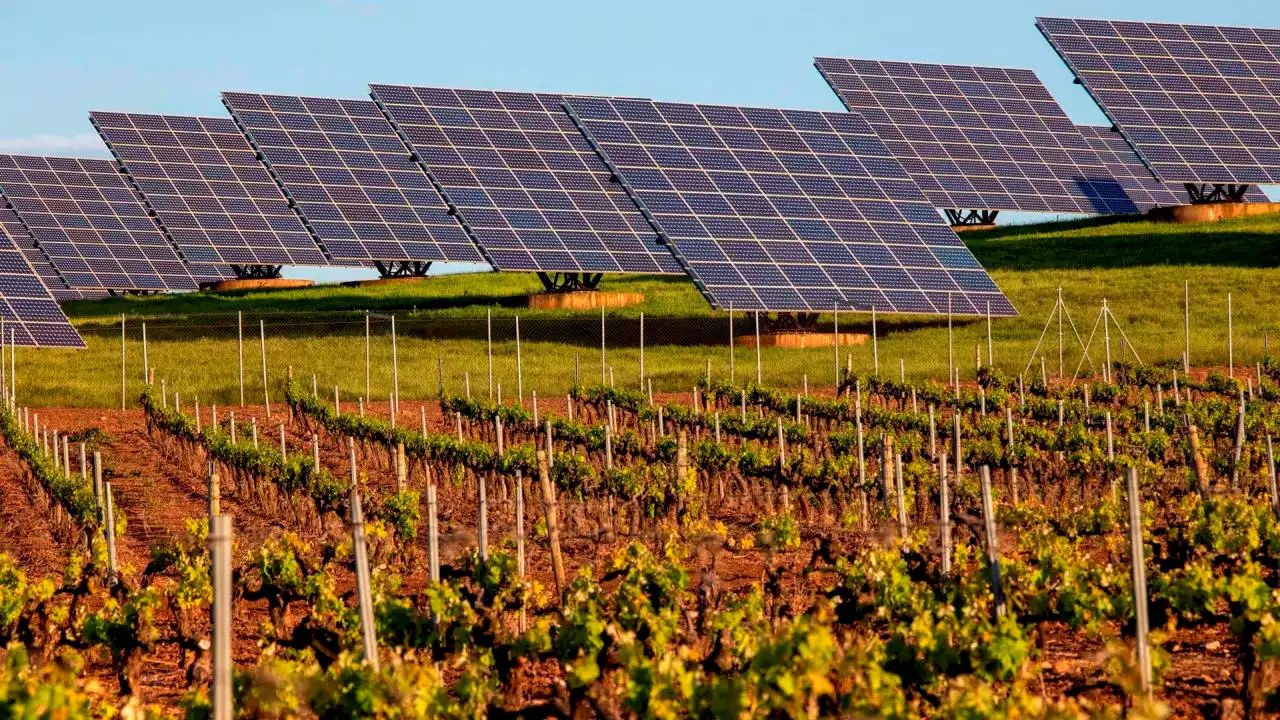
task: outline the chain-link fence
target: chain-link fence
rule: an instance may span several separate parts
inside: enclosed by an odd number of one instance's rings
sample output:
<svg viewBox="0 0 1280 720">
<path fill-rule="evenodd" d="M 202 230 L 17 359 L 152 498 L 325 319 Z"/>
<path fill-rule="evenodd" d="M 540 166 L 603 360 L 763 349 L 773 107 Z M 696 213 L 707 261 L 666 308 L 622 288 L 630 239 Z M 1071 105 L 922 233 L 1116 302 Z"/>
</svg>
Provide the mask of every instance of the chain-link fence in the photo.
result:
<svg viewBox="0 0 1280 720">
<path fill-rule="evenodd" d="M 122 334 L 120 321 L 85 322 L 79 328 L 89 348 L 81 351 L 18 350 L 18 393 L 22 402 L 34 405 L 132 406 L 145 378 L 144 361 L 171 390 L 218 405 L 263 403 L 263 361 L 270 398 L 280 401 L 286 368 L 330 398 L 336 385 L 343 400 L 386 402 L 397 384 L 402 401 L 434 398 L 441 382 L 446 391 L 508 398 L 563 395 L 575 384 L 604 383 L 663 392 L 688 392 L 709 369 L 713 378 L 760 379 L 766 384 L 820 392 L 833 387 L 839 367 L 851 366 L 855 372 L 944 381 L 952 367 L 969 380 L 978 366 L 992 363 L 1010 374 L 1087 375 L 1098 372 L 1109 347 L 1112 359 L 1180 363 L 1186 340 L 1179 296 L 1112 308 L 1105 325 L 1100 321 L 1101 299 L 1070 298 L 1058 314 L 1056 296 L 1020 301 L 1021 317 L 1008 319 L 940 318 L 878 317 L 873 330 L 869 315 L 822 316 L 816 324 L 779 342 L 777 321 L 762 317 L 758 352 L 754 315 L 643 316 L 632 310 L 571 314 L 496 309 L 492 317 L 454 317 L 431 311 L 390 314 L 339 312 L 213 314 L 185 317 L 126 318 Z M 1192 307 L 1191 360 L 1196 367 L 1235 365 L 1237 373 L 1250 371 L 1266 352 L 1269 314 L 1265 297 L 1238 304 L 1229 324 L 1224 293 Z M 838 322 L 840 346 L 831 345 Z"/>
</svg>

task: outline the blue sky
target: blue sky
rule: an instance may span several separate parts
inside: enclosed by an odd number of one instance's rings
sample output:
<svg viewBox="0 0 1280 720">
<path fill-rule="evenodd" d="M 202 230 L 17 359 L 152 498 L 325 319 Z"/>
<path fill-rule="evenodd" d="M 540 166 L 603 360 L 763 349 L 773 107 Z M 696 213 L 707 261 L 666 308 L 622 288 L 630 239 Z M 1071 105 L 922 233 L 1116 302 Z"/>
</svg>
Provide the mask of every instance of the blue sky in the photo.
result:
<svg viewBox="0 0 1280 720">
<path fill-rule="evenodd" d="M 839 110 L 838 101 L 811 65 L 814 55 L 829 55 L 1027 67 L 1035 70 L 1077 123 L 1105 121 L 1032 24 L 1036 14 L 1280 27 L 1280 4 L 1272 0 L 1127 2 L 1123 0 L 1019 0 L 760 1 L 644 0 L 640 2 L 531 2 L 351 0 L 223 0 L 208 2 L 117 0 L 113 2 L 6 0 L 0 58 L 7 101 L 0 103 L 0 152 L 73 155 L 106 155 L 87 119 L 89 109 L 224 115 L 218 92 L 237 90 L 364 98 L 370 82 L 648 96 L 661 99 Z M 332 279 L 330 271 L 292 274 Z"/>
</svg>

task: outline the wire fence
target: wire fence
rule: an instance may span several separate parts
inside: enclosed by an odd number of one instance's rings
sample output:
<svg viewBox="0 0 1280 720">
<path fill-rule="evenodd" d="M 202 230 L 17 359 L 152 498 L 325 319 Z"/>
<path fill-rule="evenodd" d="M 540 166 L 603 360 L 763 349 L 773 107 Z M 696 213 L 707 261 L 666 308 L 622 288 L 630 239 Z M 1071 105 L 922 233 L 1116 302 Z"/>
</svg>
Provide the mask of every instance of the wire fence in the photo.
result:
<svg viewBox="0 0 1280 720">
<path fill-rule="evenodd" d="M 88 345 L 70 369 L 23 352 L 19 356 L 20 393 L 32 404 L 134 406 L 148 367 L 174 391 L 224 405 L 281 400 L 286 368 L 328 398 L 336 388 L 345 401 L 386 402 L 396 391 L 403 402 L 434 398 L 439 390 L 527 401 L 535 392 L 544 397 L 562 395 L 576 384 L 604 383 L 658 393 L 689 392 L 702 375 L 821 392 L 833 389 L 840 370 L 943 382 L 955 372 L 968 381 L 982 365 L 994 365 L 1007 373 L 1086 378 L 1100 373 L 1105 359 L 1181 364 L 1188 343 L 1184 327 L 1151 322 L 1144 308 L 1111 308 L 1104 323 L 1100 306 L 1060 307 L 1053 298 L 1015 319 L 877 318 L 861 315 L 824 316 L 816 325 L 778 340 L 778 328 L 762 318 L 758 346 L 755 316 L 743 313 L 696 317 L 504 314 L 487 317 L 440 317 L 425 313 L 238 313 L 138 320 L 80 327 Z M 1269 349 L 1264 321 L 1232 322 L 1224 307 L 1220 312 L 1197 312 L 1190 339 L 1192 365 L 1231 366 L 1248 373 Z"/>
</svg>

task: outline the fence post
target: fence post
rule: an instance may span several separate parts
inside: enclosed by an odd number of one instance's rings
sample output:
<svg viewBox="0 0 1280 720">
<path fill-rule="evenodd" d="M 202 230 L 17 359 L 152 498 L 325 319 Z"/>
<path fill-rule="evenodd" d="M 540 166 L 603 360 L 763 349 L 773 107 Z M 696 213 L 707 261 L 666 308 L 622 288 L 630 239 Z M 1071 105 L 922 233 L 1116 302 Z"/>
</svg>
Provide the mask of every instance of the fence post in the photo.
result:
<svg viewBox="0 0 1280 720">
<path fill-rule="evenodd" d="M 260 341 L 263 384 L 264 403 L 266 415 L 269 419 L 271 416 L 271 409 L 269 396 L 268 377 L 265 340 L 265 321 L 260 318 Z"/>
<path fill-rule="evenodd" d="M 105 528 L 108 558 L 108 585 L 114 586 L 117 582 L 117 554 L 115 529 L 114 503 L 111 483 L 107 482 L 104 487 L 105 501 Z M 95 453 L 95 461 L 99 454 Z M 100 468 L 95 472 L 100 472 Z"/>
<path fill-rule="evenodd" d="M 348 452 L 350 464 L 350 478 L 351 486 L 349 499 L 358 602 L 362 636 L 362 647 L 366 660 L 375 671 L 379 669 L 375 632 L 371 591 L 371 583 L 363 516 L 359 491 L 354 440 L 348 436 Z"/>
<path fill-rule="evenodd" d="M 435 582 L 440 582 L 440 563 L 438 537 L 437 488 L 434 478 L 430 478 L 427 490 L 428 507 L 429 563 L 430 581 Z"/>
<path fill-rule="evenodd" d="M 1189 281 L 1184 280 L 1184 333 L 1185 347 L 1183 355 L 1183 369 L 1184 375 L 1189 374 L 1190 356 L 1190 320 L 1189 287 Z"/>
<path fill-rule="evenodd" d="M 734 317 L 732 304 L 730 304 L 728 315 L 729 339 L 729 366 L 730 384 L 734 383 L 736 379 L 735 364 L 735 348 Z"/>
<path fill-rule="evenodd" d="M 396 418 L 399 412 L 399 399 L 398 348 L 397 342 L 396 319 L 394 313 L 391 316 L 391 332 L 392 348 L 393 382 L 391 412 L 391 426 L 394 428 L 396 424 Z"/>
<path fill-rule="evenodd" d="M 230 720 L 234 717 L 233 706 L 233 673 L 232 650 L 233 625 L 232 600 L 232 517 L 224 515 L 212 515 L 208 540 L 211 558 L 213 581 L 213 598 L 211 613 L 213 662 L 213 672 L 211 697 L 214 720 Z"/>
<path fill-rule="evenodd" d="M 645 378 L 645 355 L 644 332 L 644 314 L 642 311 L 639 316 L 639 372 L 640 386 L 643 391 Z"/>
<path fill-rule="evenodd" d="M 520 318 L 516 314 L 515 319 L 516 366 L 517 372 L 517 395 L 520 405 L 523 406 L 524 397 L 523 390 L 522 348 L 520 328 Z"/>
<path fill-rule="evenodd" d="M 1141 685 L 1144 695 L 1151 696 L 1152 672 L 1148 637 L 1149 629 L 1148 606 L 1141 518 L 1141 510 L 1138 481 L 1138 472 L 1136 467 L 1129 467 L 1128 472 L 1128 483 L 1132 572 L 1136 618 L 1136 652 L 1140 673 Z"/>
<path fill-rule="evenodd" d="M 1234 379 L 1234 357 L 1233 326 L 1232 295 L 1229 291 L 1227 298 L 1228 341 L 1228 376 Z"/>
<path fill-rule="evenodd" d="M 600 334 L 601 342 L 601 386 L 608 386 L 607 376 L 606 329 L 606 317 L 604 304 L 601 304 L 601 330 Z"/>
<path fill-rule="evenodd" d="M 146 330 L 146 323 L 142 321 L 141 326 L 142 350 L 143 382 L 144 386 L 148 381 L 148 374 L 150 371 L 148 352 L 148 346 Z"/>
<path fill-rule="evenodd" d="M 759 311 L 755 311 L 754 316 L 756 348 L 756 385 L 762 385 L 762 379 L 761 340 L 759 322 Z"/>
<path fill-rule="evenodd" d="M 121 410 L 126 409 L 127 403 L 126 344 L 126 324 L 125 315 L 122 313 L 120 317 L 121 339 Z M 11 351 L 11 359 L 13 354 Z"/>
<path fill-rule="evenodd" d="M 364 350 L 365 369 L 364 378 L 364 384 L 365 388 L 363 397 L 367 397 L 371 398 L 371 360 L 370 356 L 371 338 L 371 319 L 369 311 L 365 309 L 365 327 Z"/>
<path fill-rule="evenodd" d="M 874 305 L 871 310 L 871 317 L 873 364 L 873 369 L 874 375 L 879 376 L 878 349 L 878 339 L 876 313 Z"/>
<path fill-rule="evenodd" d="M 938 456 L 939 470 L 939 512 L 941 543 L 942 549 L 941 568 L 944 576 L 951 574 L 951 552 L 952 540 L 949 501 L 949 485 L 947 467 L 947 456 L 945 452 Z"/>
<path fill-rule="evenodd" d="M 983 465 L 980 470 L 982 503 L 987 540 L 988 557 L 991 568 L 992 587 L 997 617 L 1003 617 L 1005 613 L 1001 582 L 998 531 L 992 497 L 989 466 Z"/>
</svg>

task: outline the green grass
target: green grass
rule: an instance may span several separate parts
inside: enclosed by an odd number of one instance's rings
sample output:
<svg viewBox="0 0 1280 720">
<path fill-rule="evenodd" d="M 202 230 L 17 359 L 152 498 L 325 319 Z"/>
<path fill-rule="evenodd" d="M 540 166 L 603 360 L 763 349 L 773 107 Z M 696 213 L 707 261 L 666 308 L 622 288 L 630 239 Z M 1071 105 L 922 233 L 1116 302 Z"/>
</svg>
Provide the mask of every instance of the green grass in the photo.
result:
<svg viewBox="0 0 1280 720">
<path fill-rule="evenodd" d="M 108 406 L 120 403 L 119 314 L 128 315 L 127 370 L 131 403 L 141 380 L 140 322 L 148 323 L 150 365 L 186 398 L 227 404 L 239 401 L 235 312 L 245 312 L 246 400 L 260 403 L 261 383 L 257 321 L 266 323 L 268 360 L 275 400 L 286 364 L 305 377 L 315 373 L 326 397 L 337 383 L 347 400 L 364 394 L 364 309 L 398 316 L 401 396 L 407 400 L 434 395 L 438 359 L 450 389 L 462 389 L 464 373 L 470 373 L 472 392 L 488 392 L 485 313 L 493 311 L 495 339 L 495 379 L 508 397 L 516 391 L 514 316 L 521 317 L 524 393 L 561 394 L 571 385 L 575 353 L 584 383 L 600 379 L 599 315 L 591 312 L 533 311 L 521 307 L 524 297 L 541 289 L 532 275 L 478 274 L 429 278 L 421 282 L 362 288 L 327 286 L 293 291 L 127 298 L 68 304 L 67 310 L 90 346 L 85 351 L 19 350 L 18 359 L 19 398 L 23 404 Z M 1088 334 L 1104 297 L 1144 361 L 1176 360 L 1183 350 L 1182 283 L 1191 282 L 1193 363 L 1223 366 L 1227 361 L 1227 294 L 1232 292 L 1236 366 L 1250 366 L 1262 356 L 1264 333 L 1276 329 L 1274 299 L 1280 295 L 1280 216 L 1201 225 L 1090 221 L 1001 228 L 964 235 L 967 243 L 1023 315 L 993 322 L 996 365 L 1021 373 L 1045 324 L 1059 286 L 1082 336 Z M 725 314 L 713 312 L 691 284 L 682 279 L 609 277 L 605 289 L 645 293 L 645 304 L 608 312 L 607 359 L 616 383 L 639 386 L 638 314 L 646 313 L 646 370 L 658 391 L 688 391 L 710 359 L 715 376 L 730 372 Z M 881 317 L 878 328 L 881 373 L 897 375 L 900 358 L 911 378 L 945 378 L 948 361 L 945 318 Z M 832 348 L 764 350 L 762 360 L 764 381 L 799 388 L 806 374 L 814 386 L 833 382 Z M 389 329 L 385 320 L 373 319 L 371 395 L 384 400 L 391 388 Z M 967 320 L 954 325 L 955 358 L 965 377 L 973 376 L 975 348 L 987 338 L 984 321 Z M 737 376 L 754 376 L 754 348 L 739 347 L 735 354 Z M 872 369 L 870 344 L 846 348 L 859 372 Z M 1056 325 L 1044 339 L 1051 374 L 1057 359 Z M 868 330 L 868 317 L 844 316 L 841 328 Z M 1081 357 L 1068 329 L 1067 374 Z M 750 319 L 736 319 L 738 334 L 750 333 Z M 1112 332 L 1112 354 L 1121 357 L 1121 340 Z M 1101 336 L 1094 341 L 1094 362 L 1102 359 Z"/>
</svg>

